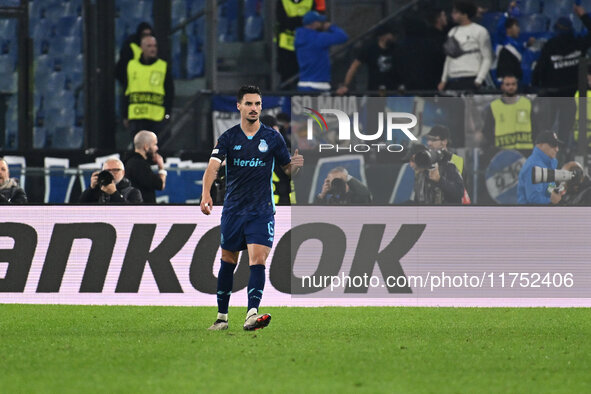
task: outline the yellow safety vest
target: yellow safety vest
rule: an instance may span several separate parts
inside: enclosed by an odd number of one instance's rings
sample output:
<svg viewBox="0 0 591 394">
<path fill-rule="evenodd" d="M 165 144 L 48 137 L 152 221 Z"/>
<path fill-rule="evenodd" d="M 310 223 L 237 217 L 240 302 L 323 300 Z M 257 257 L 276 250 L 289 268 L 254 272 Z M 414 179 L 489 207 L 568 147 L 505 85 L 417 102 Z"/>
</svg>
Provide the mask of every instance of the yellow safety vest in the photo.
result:
<svg viewBox="0 0 591 394">
<path fill-rule="evenodd" d="M 131 42 L 130 45 L 133 55 L 133 59 L 138 60 L 141 56 L 143 51 L 142 51 L 141 47 L 134 42 Z"/>
<path fill-rule="evenodd" d="M 457 168 L 460 174 L 463 176 L 463 172 L 464 160 L 463 158 L 455 154 L 452 154 L 452 156 L 450 162 L 454 164 Z"/>
<path fill-rule="evenodd" d="M 280 182 L 280 180 L 278 176 L 277 176 L 275 172 L 273 172 L 272 179 L 272 186 L 274 202 L 276 204 L 280 203 L 279 202 L 280 197 L 276 190 L 276 183 Z M 296 203 L 295 189 L 294 185 L 293 180 L 290 180 L 290 195 L 289 193 L 290 202 L 292 205 Z"/>
<path fill-rule="evenodd" d="M 303 17 L 308 11 L 312 10 L 314 0 L 303 0 L 295 4 L 292 0 L 282 0 L 282 4 L 286 14 L 290 18 L 299 17 Z M 291 51 L 295 51 L 294 43 L 295 37 L 295 32 L 289 29 L 285 29 L 279 33 L 279 47 L 283 49 Z"/>
<path fill-rule="evenodd" d="M 591 100 L 588 99 L 591 98 L 591 92 L 589 89 L 587 92 L 587 138 L 588 146 L 591 147 Z M 574 126 L 574 136 L 575 142 L 578 142 L 579 134 L 579 101 L 578 99 L 580 95 L 578 90 L 575 94 L 576 110 L 576 118 Z"/>
<path fill-rule="evenodd" d="M 163 60 L 159 59 L 151 65 L 144 65 L 137 59 L 129 61 L 127 68 L 128 83 L 125 95 L 129 97 L 128 119 L 145 119 L 159 122 L 163 120 L 165 115 L 164 98 L 165 94 L 164 85 L 167 68 L 167 62 Z"/>
<path fill-rule="evenodd" d="M 522 96 L 515 104 L 506 104 L 500 99 L 494 100 L 491 104 L 492 111 L 495 122 L 495 146 L 502 149 L 533 149 L 532 133 L 531 114 L 532 106 L 530 100 Z"/>
</svg>

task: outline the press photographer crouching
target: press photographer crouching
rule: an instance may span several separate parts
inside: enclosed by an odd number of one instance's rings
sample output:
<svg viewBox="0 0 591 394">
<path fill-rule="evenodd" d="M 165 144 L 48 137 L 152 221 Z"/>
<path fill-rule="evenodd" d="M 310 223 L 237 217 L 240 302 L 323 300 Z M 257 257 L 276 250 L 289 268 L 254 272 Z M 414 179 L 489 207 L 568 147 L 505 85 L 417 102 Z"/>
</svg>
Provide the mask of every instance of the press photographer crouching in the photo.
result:
<svg viewBox="0 0 591 394">
<path fill-rule="evenodd" d="M 410 146 L 408 156 L 409 164 L 415 170 L 414 193 L 414 202 L 418 204 L 427 205 L 461 204 L 464 191 L 464 187 L 462 178 L 456 166 L 449 161 L 452 155 L 448 150 L 430 150 L 425 146 L 421 144 L 415 144 Z"/>
<path fill-rule="evenodd" d="M 90 187 L 83 192 L 79 200 L 82 203 L 143 203 L 141 192 L 137 189 L 132 187 L 130 181 L 125 176 L 125 172 L 123 164 L 119 159 L 109 159 L 104 163 L 102 172 L 97 171 L 92 174 Z"/>
<path fill-rule="evenodd" d="M 572 161 L 563 165 L 562 170 L 558 171 L 558 176 L 554 174 L 555 179 L 558 178 L 567 179 L 563 182 L 562 182 L 559 189 L 564 189 L 564 194 L 560 202 L 561 205 L 584 206 L 591 206 L 591 179 L 586 175 L 582 166 L 578 162 Z M 534 174 L 531 176 L 536 176 L 534 167 Z"/>
<path fill-rule="evenodd" d="M 534 167 L 539 167 L 540 169 L 553 170 L 557 169 L 557 161 L 556 157 L 559 150 L 559 146 L 562 142 L 558 138 L 555 132 L 545 131 L 538 134 L 535 141 L 535 146 L 531 156 L 527 159 L 519 173 L 518 190 L 518 204 L 558 204 L 561 200 L 563 192 L 558 189 L 553 178 L 540 179 L 540 182 L 534 182 L 535 174 Z"/>
<path fill-rule="evenodd" d="M 343 167 L 336 167 L 330 171 L 325 179 L 321 192 L 317 196 L 315 200 L 316 204 L 342 205 L 347 204 L 368 204 L 372 202 L 372 195 L 365 185 L 355 178 L 349 175 L 347 170 Z"/>
</svg>

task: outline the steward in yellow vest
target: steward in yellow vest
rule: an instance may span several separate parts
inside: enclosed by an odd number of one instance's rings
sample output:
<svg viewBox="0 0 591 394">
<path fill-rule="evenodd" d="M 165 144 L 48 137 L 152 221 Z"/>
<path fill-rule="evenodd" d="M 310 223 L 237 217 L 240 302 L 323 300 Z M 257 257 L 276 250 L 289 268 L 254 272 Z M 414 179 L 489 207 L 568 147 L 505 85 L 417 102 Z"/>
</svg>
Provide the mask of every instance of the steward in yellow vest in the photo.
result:
<svg viewBox="0 0 591 394">
<path fill-rule="evenodd" d="M 158 58 L 156 40 L 153 36 L 143 37 L 141 45 L 143 55 L 138 59 L 133 59 L 128 63 L 125 90 L 125 113 L 132 136 L 140 130 L 149 130 L 158 134 L 163 124 L 170 116 L 174 94 L 174 86 L 171 71 L 166 61 Z"/>
<path fill-rule="evenodd" d="M 281 76 L 281 80 L 284 81 L 295 75 L 297 75 L 299 71 L 294 45 L 295 33 L 295 29 L 302 26 L 302 20 L 304 15 L 309 11 L 314 10 L 320 12 L 326 11 L 325 0 L 280 0 L 276 8 L 277 32 L 276 40 L 278 47 L 278 52 L 277 71 Z"/>
<path fill-rule="evenodd" d="M 153 36 L 154 32 L 150 24 L 146 22 L 141 22 L 138 26 L 135 34 L 130 35 L 125 41 L 120 49 L 119 58 L 116 65 L 116 78 L 123 86 L 125 82 L 127 70 L 127 66 L 130 60 L 139 59 L 142 53 L 141 47 L 140 46 L 142 38 L 146 36 Z"/>
<path fill-rule="evenodd" d="M 589 147 L 591 147 L 591 90 L 587 90 L 587 104 L 586 102 L 587 110 L 587 142 Z M 578 90 L 575 94 L 576 110 L 576 116 L 574 126 L 574 139 L 578 144 L 579 134 L 579 97 L 580 95 Z"/>
<path fill-rule="evenodd" d="M 505 76 L 501 85 L 501 90 L 504 92 L 502 97 L 493 101 L 490 106 L 485 116 L 485 124 L 483 133 L 488 143 L 500 149 L 513 149 L 530 151 L 533 149 L 532 122 L 532 104 L 530 100 L 524 97 L 520 97 L 516 96 L 518 83 L 517 79 L 513 76 Z"/>
</svg>

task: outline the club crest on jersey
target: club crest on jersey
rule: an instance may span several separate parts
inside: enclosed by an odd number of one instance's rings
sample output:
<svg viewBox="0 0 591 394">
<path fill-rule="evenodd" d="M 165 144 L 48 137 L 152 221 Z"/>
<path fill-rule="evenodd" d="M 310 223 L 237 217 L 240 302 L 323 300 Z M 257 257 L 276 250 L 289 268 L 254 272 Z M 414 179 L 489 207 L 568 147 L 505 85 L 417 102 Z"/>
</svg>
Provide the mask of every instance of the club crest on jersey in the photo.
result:
<svg viewBox="0 0 591 394">
<path fill-rule="evenodd" d="M 263 139 L 261 139 L 259 144 L 258 147 L 259 151 L 264 153 L 268 151 L 268 146 L 265 140 Z"/>
</svg>

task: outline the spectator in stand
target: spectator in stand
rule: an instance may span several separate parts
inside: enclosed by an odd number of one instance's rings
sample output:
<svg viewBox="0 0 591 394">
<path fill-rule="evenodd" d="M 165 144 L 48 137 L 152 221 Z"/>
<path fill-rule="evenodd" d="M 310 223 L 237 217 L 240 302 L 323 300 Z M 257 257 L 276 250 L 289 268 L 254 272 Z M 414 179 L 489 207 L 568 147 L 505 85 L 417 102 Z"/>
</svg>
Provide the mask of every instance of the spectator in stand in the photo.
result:
<svg viewBox="0 0 591 394">
<path fill-rule="evenodd" d="M 153 29 L 148 22 L 141 22 L 137 27 L 136 33 L 129 36 L 125 41 L 120 50 L 119 57 L 116 66 L 116 78 L 123 86 L 125 83 L 128 63 L 132 60 L 138 60 L 142 55 L 141 42 L 142 38 L 146 36 L 154 36 L 155 34 Z"/>
<path fill-rule="evenodd" d="M 10 178 L 10 174 L 8 164 L 4 159 L 0 157 L 0 204 L 22 204 L 27 203 L 27 197 L 24 190 L 18 186 L 18 184 L 15 179 Z"/>
<path fill-rule="evenodd" d="M 174 86 L 170 64 L 159 58 L 156 38 L 152 36 L 144 36 L 141 41 L 142 54 L 140 58 L 129 61 L 124 82 L 125 89 L 124 112 L 125 119 L 124 123 L 131 133 L 132 139 L 139 130 L 151 130 L 157 134 L 161 131 L 164 123 L 170 119 L 174 96 Z"/>
<path fill-rule="evenodd" d="M 427 11 L 426 19 L 428 26 L 423 29 L 418 29 L 412 33 L 412 37 L 407 36 L 403 52 L 405 55 L 403 65 L 404 69 L 402 77 L 406 89 L 411 90 L 436 90 L 443 70 L 446 57 L 443 49 L 443 45 L 447 37 L 448 18 L 444 10 L 440 8 L 432 8 Z"/>
<path fill-rule="evenodd" d="M 367 64 L 368 78 L 368 83 L 367 90 L 371 91 L 386 90 L 394 90 L 398 88 L 401 83 L 400 71 L 397 62 L 402 58 L 400 52 L 395 44 L 397 36 L 389 26 L 383 25 L 376 30 L 375 38 L 357 53 L 346 74 L 345 80 L 337 91 L 337 95 L 345 95 L 349 90 L 353 79 L 362 63 Z"/>
<path fill-rule="evenodd" d="M 127 174 L 132 186 L 137 187 L 140 191 L 144 202 L 149 203 L 156 203 L 156 190 L 162 190 L 165 188 L 167 172 L 164 168 L 163 158 L 158 153 L 158 140 L 156 134 L 150 131 L 142 130 L 135 135 L 134 141 L 135 152 L 129 157 L 126 163 Z M 152 171 L 151 164 L 156 164 L 159 169 L 157 174 Z"/>
<path fill-rule="evenodd" d="M 277 70 L 280 75 L 282 83 L 297 75 L 299 70 L 294 44 L 296 28 L 301 27 L 303 16 L 309 11 L 313 10 L 322 13 L 326 11 L 325 0 L 283 0 L 278 2 L 276 9 L 277 25 L 278 36 L 277 39 L 278 50 L 277 55 Z M 297 80 L 289 84 L 283 87 L 289 89 L 295 89 Z"/>
<path fill-rule="evenodd" d="M 591 46 L 591 16 L 586 13 L 585 9 L 581 6 L 574 5 L 575 14 L 579 17 L 588 31 L 584 36 L 576 36 L 571 20 L 566 17 L 560 17 L 554 26 L 557 35 L 546 43 L 542 49 L 541 54 L 533 73 L 533 85 L 539 88 L 540 116 L 540 124 L 545 124 L 551 127 L 558 121 L 558 138 L 566 142 L 570 142 L 576 110 L 576 106 L 572 100 L 563 99 L 566 97 L 573 97 L 577 89 L 579 60 Z M 571 148 L 568 144 L 565 152 Z M 545 100 L 544 97 L 552 97 Z"/>
<path fill-rule="evenodd" d="M 452 19 L 459 25 L 451 29 L 444 45 L 447 56 L 445 62 L 441 80 L 438 86 L 438 91 L 449 90 L 456 90 L 473 91 L 479 89 L 483 83 L 490 69 L 492 58 L 490 36 L 486 29 L 472 21 L 476 14 L 477 8 L 471 1 L 457 0 L 454 4 L 452 12 Z"/>
<path fill-rule="evenodd" d="M 83 192 L 79 200 L 82 203 L 142 203 L 142 196 L 139 190 L 131 186 L 129 179 L 125 177 L 125 171 L 123 163 L 118 159 L 109 159 L 103 164 L 102 171 L 111 173 L 112 180 L 109 184 L 105 185 L 100 184 L 99 175 L 102 172 L 97 171 L 92 174 L 90 187 Z"/>
<path fill-rule="evenodd" d="M 486 110 L 484 117 L 484 125 L 483 132 L 485 143 L 490 146 L 494 146 L 499 149 L 516 149 L 528 156 L 533 148 L 533 141 L 535 140 L 534 129 L 532 119 L 532 103 L 528 98 L 518 95 L 518 79 L 512 75 L 505 75 L 502 81 L 501 88 L 503 93 L 502 97 L 494 100 Z"/>
<path fill-rule="evenodd" d="M 331 76 L 330 47 L 334 45 L 341 44 L 348 40 L 348 36 L 343 30 L 327 21 L 326 17 L 315 11 L 309 11 L 303 18 L 303 27 L 296 29 L 295 42 L 295 47 L 300 73 L 300 79 L 298 83 L 298 90 L 303 91 L 309 91 L 328 92 L 331 88 Z"/>
<path fill-rule="evenodd" d="M 577 86 L 579 60 L 591 46 L 591 17 L 582 6 L 573 5 L 575 13 L 581 20 L 588 32 L 583 36 L 576 36 L 571 20 L 567 17 L 560 17 L 553 27 L 557 35 L 546 43 L 542 49 L 541 54 L 534 71 L 533 80 L 533 85 L 546 90 L 543 95 L 555 97 L 572 97 L 575 93 Z"/>
</svg>

